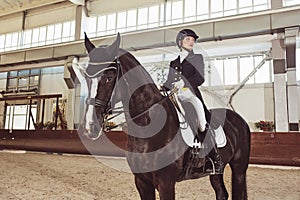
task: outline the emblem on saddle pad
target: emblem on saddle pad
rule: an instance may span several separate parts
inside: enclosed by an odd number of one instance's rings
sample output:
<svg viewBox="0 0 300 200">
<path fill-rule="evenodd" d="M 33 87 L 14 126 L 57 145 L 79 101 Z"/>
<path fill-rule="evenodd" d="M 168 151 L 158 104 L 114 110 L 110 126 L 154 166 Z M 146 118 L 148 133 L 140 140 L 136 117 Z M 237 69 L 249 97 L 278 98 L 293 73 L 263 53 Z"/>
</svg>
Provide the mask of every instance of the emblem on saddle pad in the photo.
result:
<svg viewBox="0 0 300 200">
<path fill-rule="evenodd" d="M 194 142 L 195 137 L 193 132 L 190 126 L 185 120 L 180 112 L 176 109 L 178 116 L 180 124 L 181 131 L 182 137 L 184 141 L 188 146 L 193 147 L 203 148 L 203 144 Z M 214 130 L 215 134 L 215 139 L 217 146 L 218 147 L 220 148 L 225 146 L 227 142 L 227 141 L 224 130 L 223 129 L 220 125 L 218 128 Z"/>
</svg>

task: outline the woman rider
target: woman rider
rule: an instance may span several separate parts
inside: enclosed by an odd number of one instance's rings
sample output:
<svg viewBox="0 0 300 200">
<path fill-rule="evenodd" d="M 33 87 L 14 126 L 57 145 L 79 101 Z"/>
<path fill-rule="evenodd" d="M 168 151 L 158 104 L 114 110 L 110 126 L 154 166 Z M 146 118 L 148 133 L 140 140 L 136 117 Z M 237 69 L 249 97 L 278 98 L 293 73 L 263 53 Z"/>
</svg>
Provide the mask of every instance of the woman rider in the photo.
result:
<svg viewBox="0 0 300 200">
<path fill-rule="evenodd" d="M 182 29 L 177 35 L 176 39 L 176 43 L 180 51 L 179 56 L 174 60 L 170 62 L 170 67 L 167 81 L 164 83 L 163 87 L 165 90 L 169 90 L 175 87 L 178 89 L 178 98 L 182 103 L 183 108 L 184 106 L 185 113 L 189 113 L 187 117 L 190 124 L 195 124 L 195 120 L 197 121 L 196 125 L 199 133 L 201 137 L 209 137 L 209 140 L 205 140 L 212 144 L 205 144 L 212 150 L 207 154 L 213 161 L 215 168 L 215 174 L 222 174 L 224 167 L 214 138 L 214 134 L 213 130 L 209 128 L 210 113 L 205 105 L 201 94 L 198 88 L 198 86 L 202 85 L 205 80 L 204 77 L 204 63 L 202 54 L 195 54 L 193 50 L 194 45 L 196 41 L 199 37 L 197 35 L 193 30 L 187 29 Z M 192 104 L 192 109 L 186 103 Z M 212 169 L 208 169 L 207 173 L 208 172 L 212 172 Z M 194 112 L 194 115 L 190 114 Z"/>
</svg>

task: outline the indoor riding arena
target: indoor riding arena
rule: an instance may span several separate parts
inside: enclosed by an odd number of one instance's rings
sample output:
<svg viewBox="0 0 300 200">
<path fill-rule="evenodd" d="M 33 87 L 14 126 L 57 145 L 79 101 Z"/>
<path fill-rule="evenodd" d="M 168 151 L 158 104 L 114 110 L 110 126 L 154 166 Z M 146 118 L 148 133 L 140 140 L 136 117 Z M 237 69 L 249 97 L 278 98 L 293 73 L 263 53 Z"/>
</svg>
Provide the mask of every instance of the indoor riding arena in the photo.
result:
<svg viewBox="0 0 300 200">
<path fill-rule="evenodd" d="M 266 200 L 300 200 L 300 75 L 300 0 L 133 0 L 129 1 L 109 0 L 0 0 L 0 199 L 41 200 L 124 200 L 196 200 L 201 199 Z M 194 88 L 187 78 L 184 63 L 200 55 L 203 72 L 196 67 L 198 63 L 190 63 L 194 70 L 190 75 L 200 74 L 203 81 Z M 184 106 L 179 95 L 196 88 L 200 93 L 201 99 L 197 96 L 198 91 L 191 93 L 202 105 L 191 111 Z M 211 138 L 222 163 L 221 169 L 225 172 L 218 172 L 216 163 L 211 155 L 206 138 Z M 204 109 L 205 131 L 193 126 L 204 119 L 188 116 L 198 112 Z M 167 90 L 165 86 L 172 74 L 172 65 L 176 62 L 173 88 Z M 192 40 L 189 50 L 184 42 L 187 38 Z M 207 137 L 211 132 L 213 137 Z M 184 85 L 179 86 L 180 80 Z"/>
</svg>

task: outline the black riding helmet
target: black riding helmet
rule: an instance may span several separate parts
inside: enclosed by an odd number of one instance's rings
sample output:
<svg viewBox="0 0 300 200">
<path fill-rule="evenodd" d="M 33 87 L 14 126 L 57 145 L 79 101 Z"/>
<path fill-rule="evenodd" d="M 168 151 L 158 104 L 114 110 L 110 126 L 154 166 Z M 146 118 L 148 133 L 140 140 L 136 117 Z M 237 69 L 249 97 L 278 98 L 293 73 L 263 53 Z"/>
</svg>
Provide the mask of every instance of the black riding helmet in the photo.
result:
<svg viewBox="0 0 300 200">
<path fill-rule="evenodd" d="M 180 31 L 179 32 L 177 35 L 176 39 L 176 43 L 179 48 L 181 48 L 181 44 L 180 46 L 179 41 L 183 40 L 186 36 L 190 36 L 194 38 L 195 40 L 196 41 L 199 37 L 193 30 L 189 29 L 184 29 Z"/>
</svg>

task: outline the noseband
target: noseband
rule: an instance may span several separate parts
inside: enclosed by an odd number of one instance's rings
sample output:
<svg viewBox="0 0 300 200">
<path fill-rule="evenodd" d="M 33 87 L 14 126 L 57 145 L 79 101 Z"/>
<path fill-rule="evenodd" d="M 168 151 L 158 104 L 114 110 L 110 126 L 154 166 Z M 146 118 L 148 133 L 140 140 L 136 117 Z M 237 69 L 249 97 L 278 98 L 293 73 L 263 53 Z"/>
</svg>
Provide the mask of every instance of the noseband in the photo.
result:
<svg viewBox="0 0 300 200">
<path fill-rule="evenodd" d="M 97 98 L 92 98 L 88 97 L 86 100 L 86 105 L 91 105 L 97 107 L 103 108 L 105 110 L 107 109 L 108 103 L 102 100 L 96 99 Z"/>
</svg>

